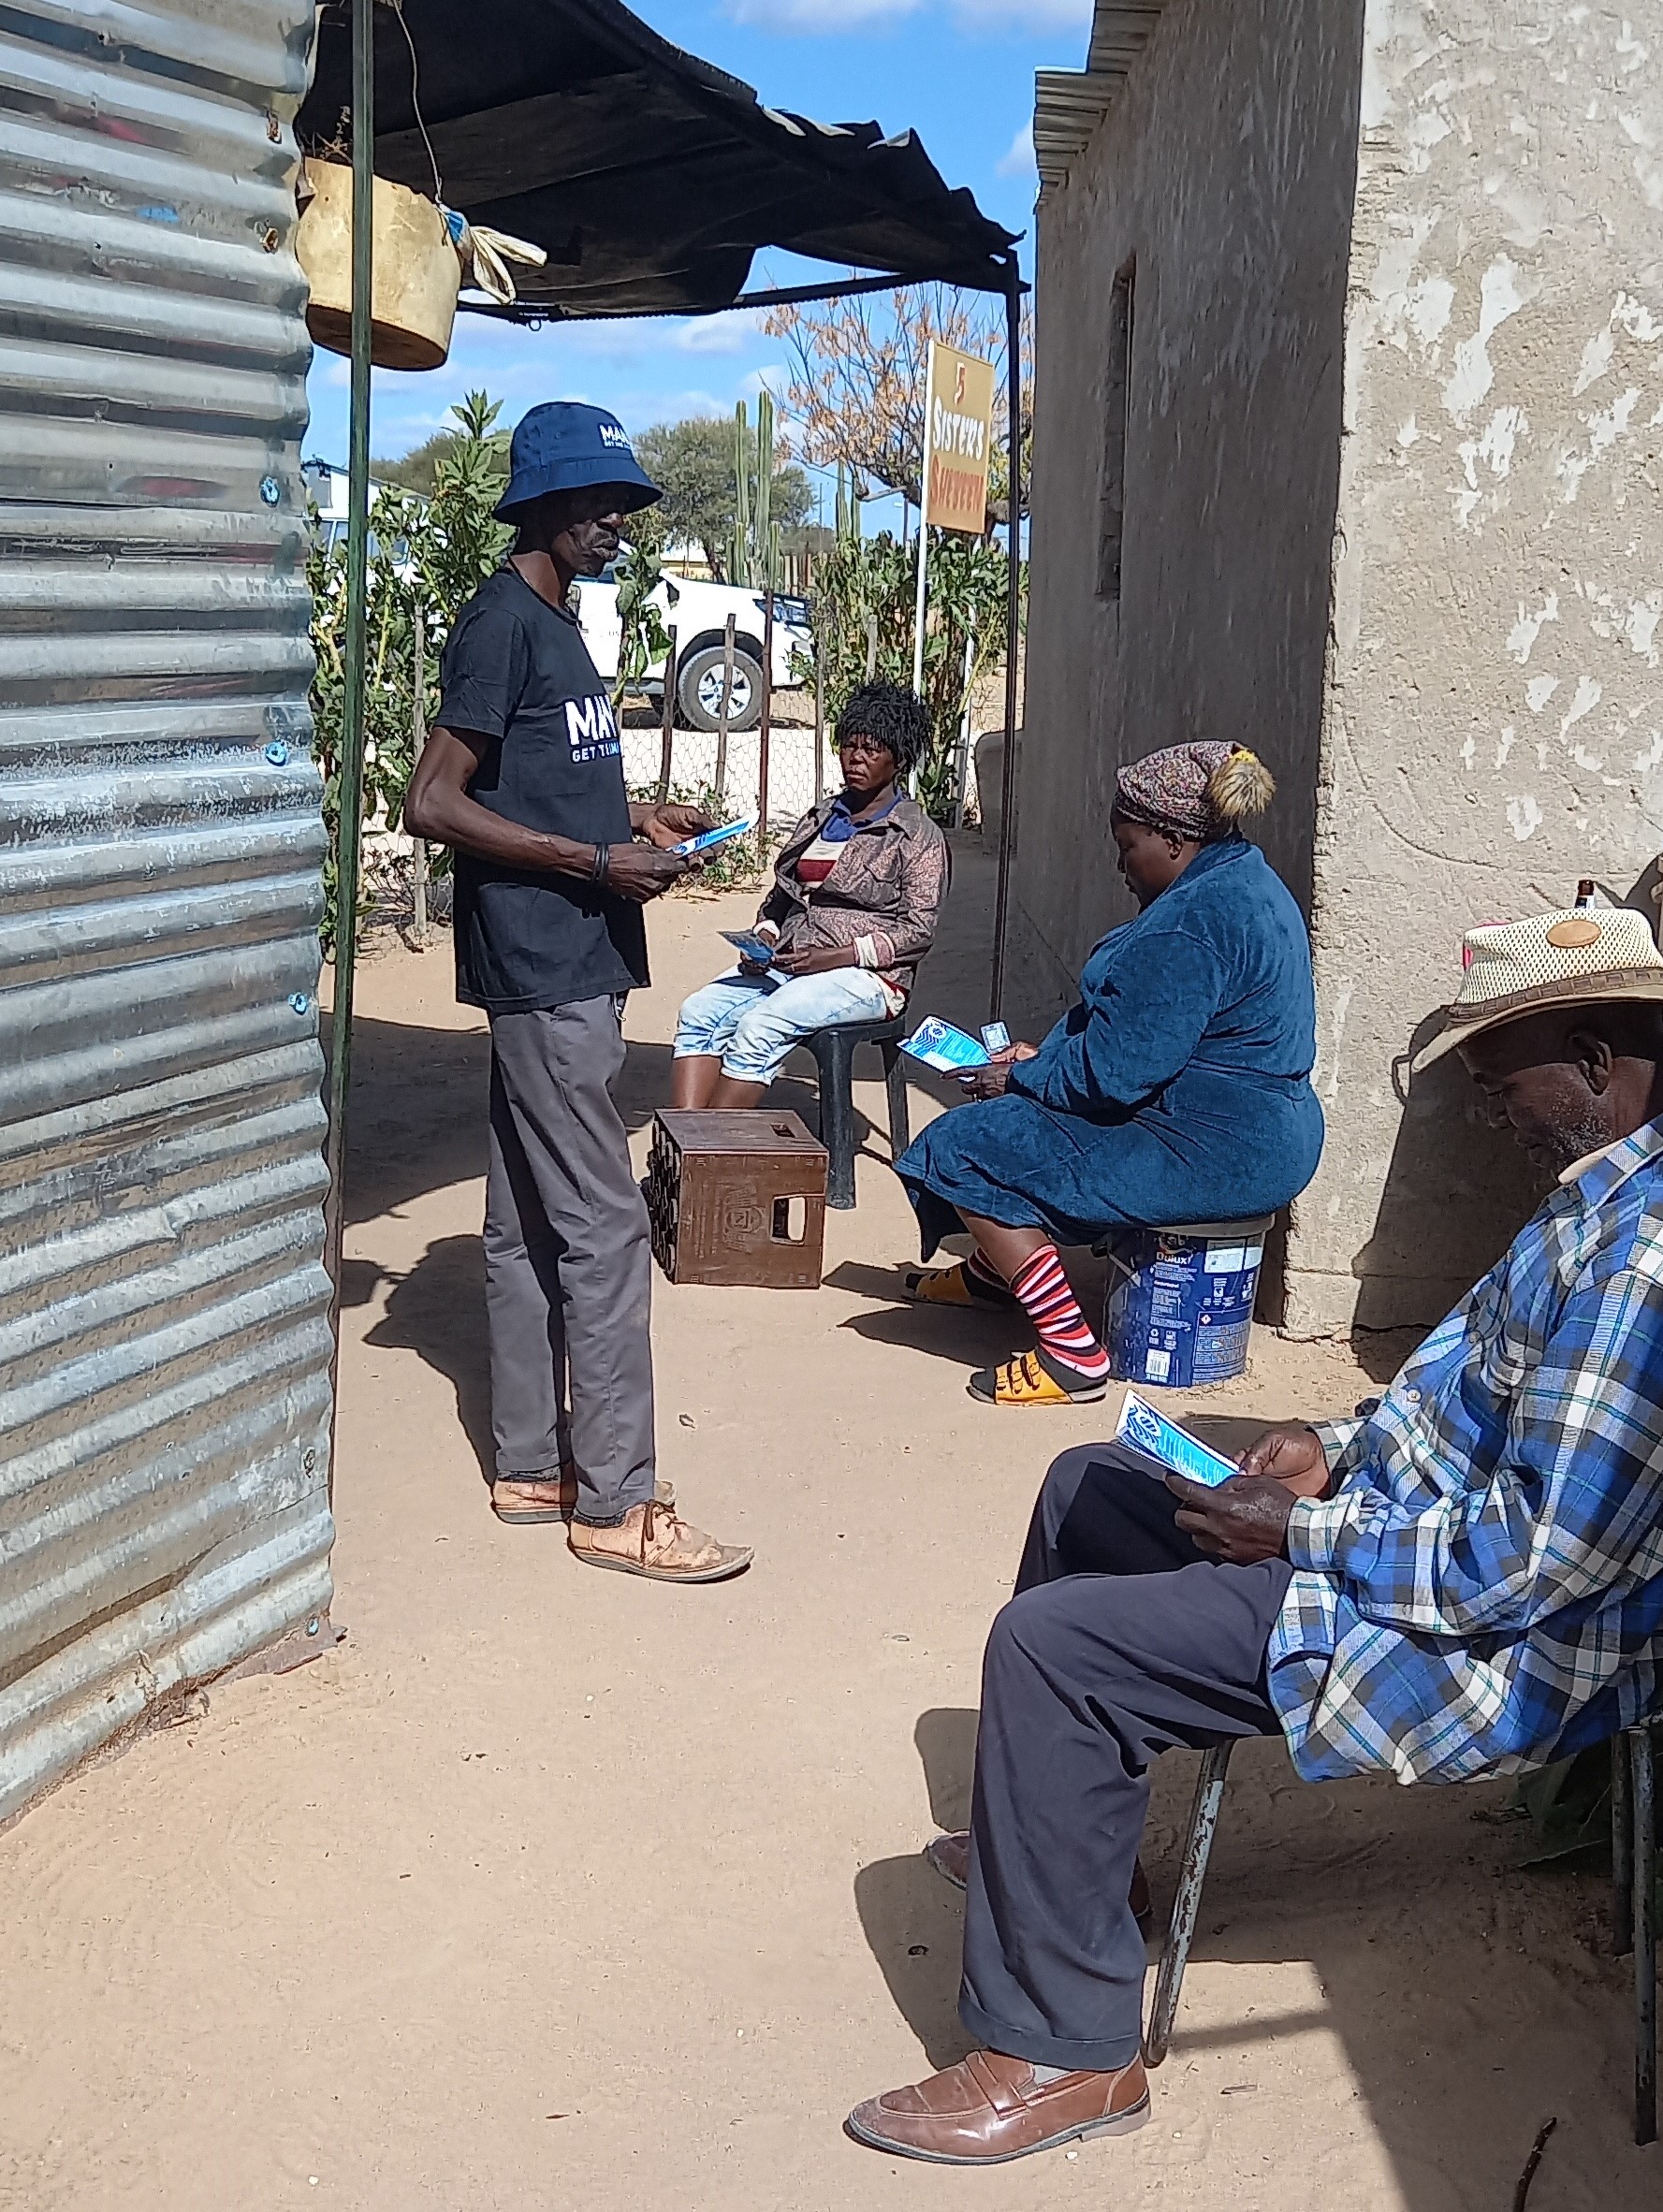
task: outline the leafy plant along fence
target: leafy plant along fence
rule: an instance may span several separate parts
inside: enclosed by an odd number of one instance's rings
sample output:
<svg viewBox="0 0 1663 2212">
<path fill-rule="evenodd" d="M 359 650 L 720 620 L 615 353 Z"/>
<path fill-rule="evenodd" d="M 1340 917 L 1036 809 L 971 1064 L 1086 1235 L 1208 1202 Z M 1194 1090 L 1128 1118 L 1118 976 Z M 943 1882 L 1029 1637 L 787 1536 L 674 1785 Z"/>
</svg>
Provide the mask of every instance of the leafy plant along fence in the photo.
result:
<svg viewBox="0 0 1663 2212">
<path fill-rule="evenodd" d="M 500 562 L 513 533 L 493 518 L 506 466 L 497 405 L 480 391 L 455 408 L 456 429 L 433 455 L 431 497 L 383 485 L 372 506 L 367 603 L 364 809 L 365 826 L 398 826 L 419 740 L 437 710 L 439 656 L 457 611 Z M 838 530 L 830 551 L 813 558 L 809 584 L 823 692 L 826 748 L 816 764 L 816 732 L 799 723 L 774 723 L 769 762 L 769 828 L 778 836 L 837 779 L 829 733 L 849 695 L 872 677 L 911 683 L 916 549 L 888 535 L 858 535 L 858 503 L 839 488 Z M 933 536 L 923 685 L 934 735 L 917 784 L 920 800 L 937 818 L 951 821 L 961 793 L 970 703 L 977 685 L 1006 652 L 1005 555 L 993 543 L 943 532 Z M 312 694 L 316 755 L 325 780 L 324 809 L 332 845 L 338 833 L 345 611 L 345 546 L 318 534 L 309 557 L 316 670 Z M 759 777 L 757 733 L 729 733 L 721 801 L 717 802 L 717 737 L 687 730 L 672 732 L 669 778 L 676 795 L 704 802 L 714 815 L 730 820 L 756 810 Z M 647 509 L 618 575 L 621 640 L 615 700 L 620 705 L 670 642 L 657 609 L 647 603 L 661 575 L 661 539 Z M 778 549 L 765 494 L 755 506 L 742 500 L 733 555 L 736 571 L 759 575 Z M 636 796 L 653 796 L 663 778 L 663 741 L 656 730 L 624 729 L 625 776 Z M 334 859 L 326 864 L 325 951 L 332 951 L 337 925 Z M 754 865 L 755 855 L 736 851 L 725 872 Z M 449 854 L 434 852 L 433 876 L 448 873 Z M 361 912 L 377 903 L 372 868 Z M 816 671 L 807 664 L 795 672 L 811 689 Z M 737 452 L 747 434 L 742 420 L 735 425 Z"/>
</svg>

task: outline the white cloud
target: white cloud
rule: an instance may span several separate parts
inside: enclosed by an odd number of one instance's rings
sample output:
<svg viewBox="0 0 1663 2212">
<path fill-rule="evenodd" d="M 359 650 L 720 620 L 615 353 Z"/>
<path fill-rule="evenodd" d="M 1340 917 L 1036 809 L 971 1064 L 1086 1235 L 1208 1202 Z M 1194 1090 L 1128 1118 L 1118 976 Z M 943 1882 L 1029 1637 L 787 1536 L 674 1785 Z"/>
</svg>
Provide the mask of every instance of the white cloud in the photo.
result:
<svg viewBox="0 0 1663 2212">
<path fill-rule="evenodd" d="M 1001 176 L 1026 175 L 1035 171 L 1035 153 L 1032 124 L 1030 120 L 1017 131 L 1007 152 L 998 164 L 996 173 Z"/>
<path fill-rule="evenodd" d="M 914 14 L 926 5 L 952 16 L 960 28 L 976 31 L 1089 31 L 1094 0 L 723 0 L 723 11 L 731 20 L 777 33 L 830 36 L 861 31 Z"/>
<path fill-rule="evenodd" d="M 690 317 L 669 327 L 673 343 L 682 352 L 696 355 L 722 355 L 741 352 L 749 341 L 763 328 L 764 312 L 759 310 L 733 310 L 718 314 Z"/>
<path fill-rule="evenodd" d="M 770 31 L 810 35 L 844 33 L 913 14 L 921 0 L 725 0 L 723 12 L 732 20 Z"/>
<path fill-rule="evenodd" d="M 1093 18 L 1093 0 L 951 0 L 952 11 L 963 27 L 1031 31 L 1075 30 L 1087 34 Z"/>
<path fill-rule="evenodd" d="M 733 415 L 734 396 L 721 397 L 702 388 L 686 388 L 675 391 L 632 395 L 626 402 L 625 421 L 633 429 L 638 430 L 663 422 L 672 423 L 697 416 L 726 420 Z"/>
<path fill-rule="evenodd" d="M 742 311 L 714 317 L 635 319 L 552 324 L 533 331 L 474 315 L 458 315 L 449 357 L 439 369 L 418 374 L 375 371 L 372 384 L 372 446 L 377 457 L 408 452 L 448 420 L 450 408 L 470 391 L 482 388 L 502 403 L 501 423 L 511 428 L 531 405 L 551 399 L 579 400 L 609 408 L 632 432 L 693 415 L 730 417 L 740 396 L 753 403 L 763 375 L 777 390 L 784 380 L 781 367 L 769 364 L 774 345 L 761 331 L 761 313 Z M 315 355 L 308 386 L 313 418 L 304 441 L 304 453 L 344 462 L 347 447 L 349 363 L 321 351 Z"/>
</svg>

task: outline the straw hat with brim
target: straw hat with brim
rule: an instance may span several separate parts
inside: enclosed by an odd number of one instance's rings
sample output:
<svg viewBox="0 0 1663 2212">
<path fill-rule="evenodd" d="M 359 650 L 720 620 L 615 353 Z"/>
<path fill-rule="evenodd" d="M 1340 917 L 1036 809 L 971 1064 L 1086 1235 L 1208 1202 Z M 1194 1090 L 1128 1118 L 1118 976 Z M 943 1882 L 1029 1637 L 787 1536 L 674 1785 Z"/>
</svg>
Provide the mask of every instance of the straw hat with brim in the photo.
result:
<svg viewBox="0 0 1663 2212">
<path fill-rule="evenodd" d="M 1550 912 L 1514 923 L 1484 925 L 1467 933 L 1464 940 L 1466 965 L 1458 997 L 1446 1010 L 1446 1026 L 1411 1061 L 1415 1073 L 1484 1030 L 1556 1007 L 1613 1001 L 1663 1001 L 1663 960 L 1645 917 L 1633 909 L 1612 908 Z"/>
</svg>

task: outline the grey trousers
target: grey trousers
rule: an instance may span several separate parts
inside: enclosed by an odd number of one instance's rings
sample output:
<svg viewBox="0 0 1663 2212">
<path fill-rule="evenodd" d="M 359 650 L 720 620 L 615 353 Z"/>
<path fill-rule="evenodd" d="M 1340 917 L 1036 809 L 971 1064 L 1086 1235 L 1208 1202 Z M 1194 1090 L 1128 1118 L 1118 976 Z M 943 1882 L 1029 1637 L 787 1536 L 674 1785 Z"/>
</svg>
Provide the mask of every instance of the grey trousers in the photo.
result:
<svg viewBox="0 0 1663 2212">
<path fill-rule="evenodd" d="M 1138 2054 L 1145 1953 L 1127 1896 L 1147 1811 L 1153 1760 L 1166 1751 L 1278 1733 L 1265 1681 L 1265 1651 L 1293 1570 L 1281 1559 L 1241 1567 L 1208 1561 L 1174 1524 L 1176 1500 L 1155 1477 L 1105 1463 L 1102 1447 L 1081 1446 L 1055 1461 L 1038 1498 L 1013 1598 L 997 1618 L 986 1648 L 977 1748 L 959 2013 L 967 2030 L 994 2050 L 1054 2066 L 1111 2072 Z"/>
<path fill-rule="evenodd" d="M 649 1222 L 611 1089 L 626 1055 L 617 1000 L 604 996 L 551 1010 L 493 1015 L 489 1164 L 483 1244 L 497 1475 L 541 1475 L 570 1460 L 578 1484 L 576 1518 L 591 1525 L 613 1525 L 653 1493 L 655 1466 Z"/>
</svg>

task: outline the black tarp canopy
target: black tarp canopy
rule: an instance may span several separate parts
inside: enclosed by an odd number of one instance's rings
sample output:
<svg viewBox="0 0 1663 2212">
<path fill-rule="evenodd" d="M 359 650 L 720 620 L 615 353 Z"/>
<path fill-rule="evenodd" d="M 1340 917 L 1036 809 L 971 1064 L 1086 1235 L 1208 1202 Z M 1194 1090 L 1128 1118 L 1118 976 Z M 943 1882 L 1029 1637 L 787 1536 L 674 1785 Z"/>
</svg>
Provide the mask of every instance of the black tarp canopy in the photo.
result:
<svg viewBox="0 0 1663 2212">
<path fill-rule="evenodd" d="M 547 268 L 516 272 L 522 317 L 706 313 L 732 306 L 745 289 L 754 254 L 764 246 L 912 282 L 938 282 L 1004 293 L 1014 282 L 1014 236 L 984 215 L 968 189 L 949 189 L 912 131 L 886 138 L 876 123 L 826 125 L 766 108 L 750 86 L 667 42 L 615 0 L 401 0 L 407 42 L 393 7 L 374 7 L 374 163 L 377 174 L 431 193 L 434 170 L 417 122 L 412 74 L 447 202 L 470 218 L 544 247 Z M 298 125 L 309 147 L 333 139 L 351 103 L 351 41 L 348 7 L 324 0 L 314 83 Z"/>
</svg>

